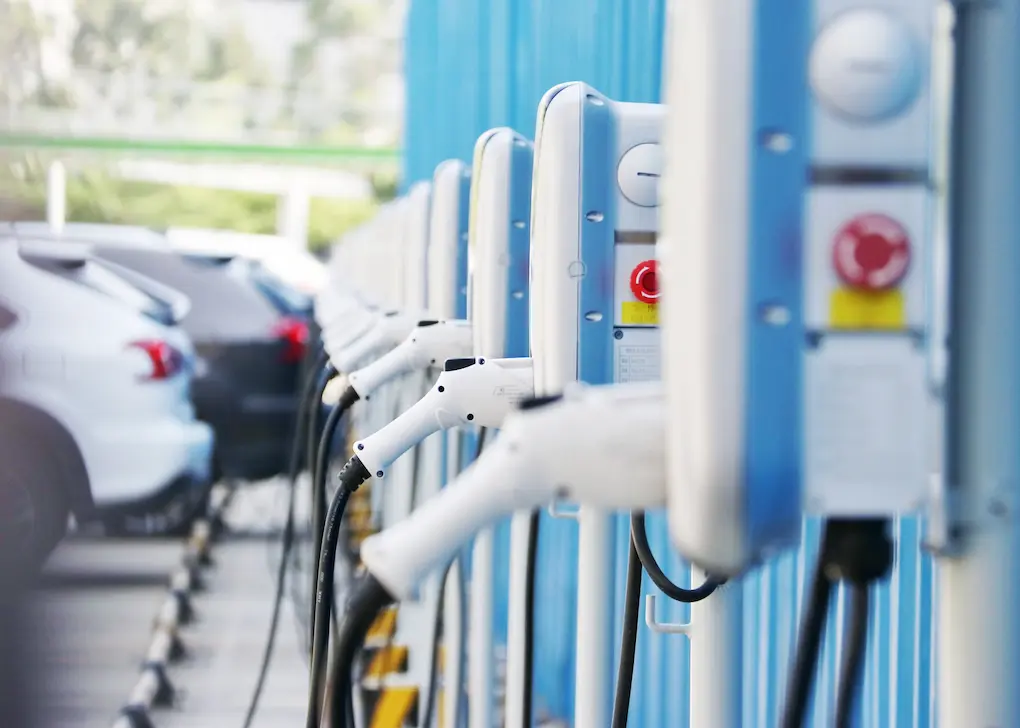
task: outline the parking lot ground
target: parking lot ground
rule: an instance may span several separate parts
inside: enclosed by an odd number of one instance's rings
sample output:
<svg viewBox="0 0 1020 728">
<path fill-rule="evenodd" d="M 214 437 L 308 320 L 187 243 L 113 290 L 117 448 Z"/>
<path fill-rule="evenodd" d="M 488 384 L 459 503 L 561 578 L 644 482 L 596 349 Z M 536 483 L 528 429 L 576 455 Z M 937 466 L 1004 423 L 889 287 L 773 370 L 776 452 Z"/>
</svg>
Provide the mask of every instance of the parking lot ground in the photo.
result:
<svg viewBox="0 0 1020 728">
<path fill-rule="evenodd" d="M 185 692 L 180 707 L 171 711 L 158 711 L 152 715 L 159 728 L 218 728 L 222 726 L 241 726 L 256 680 L 264 649 L 271 613 L 274 585 L 268 562 L 266 544 L 254 540 L 234 541 L 226 540 L 216 545 L 214 552 L 215 566 L 208 575 L 209 590 L 196 596 L 194 602 L 198 620 L 183 633 L 191 652 L 188 659 L 174 666 L 171 674 L 176 686 Z M 307 664 L 292 602 L 289 598 L 284 601 L 274 654 L 253 726 L 257 728 L 293 728 L 304 724 L 307 695 Z"/>
<path fill-rule="evenodd" d="M 49 564 L 38 592 L 38 613 L 44 621 L 47 637 L 42 642 L 42 663 L 48 674 L 48 726 L 63 728 L 108 728 L 135 685 L 157 611 L 166 598 L 169 574 L 182 562 L 183 542 L 179 539 L 112 540 L 77 536 L 65 541 Z M 175 706 L 155 708 L 150 716 L 156 728 L 240 728 L 257 677 L 269 625 L 279 554 L 279 531 L 285 511 L 284 491 L 279 482 L 241 487 L 226 514 L 228 533 L 212 547 L 213 564 L 202 572 L 205 589 L 191 596 L 196 618 L 179 631 L 187 655 L 169 666 L 167 674 L 178 694 Z M 307 683 L 306 654 L 292 596 L 296 589 L 288 589 L 278 630 L 275 654 L 253 726 L 257 728 L 291 728 L 304 723 Z M 303 613 L 308 588 L 299 588 Z"/>
<path fill-rule="evenodd" d="M 71 538 L 57 549 L 47 566 L 32 606 L 36 616 L 45 702 L 45 725 L 62 728 L 97 728 L 110 725 L 135 682 L 157 611 L 166 597 L 169 573 L 181 561 L 182 545 L 178 539 L 116 540 L 118 539 Z"/>
</svg>

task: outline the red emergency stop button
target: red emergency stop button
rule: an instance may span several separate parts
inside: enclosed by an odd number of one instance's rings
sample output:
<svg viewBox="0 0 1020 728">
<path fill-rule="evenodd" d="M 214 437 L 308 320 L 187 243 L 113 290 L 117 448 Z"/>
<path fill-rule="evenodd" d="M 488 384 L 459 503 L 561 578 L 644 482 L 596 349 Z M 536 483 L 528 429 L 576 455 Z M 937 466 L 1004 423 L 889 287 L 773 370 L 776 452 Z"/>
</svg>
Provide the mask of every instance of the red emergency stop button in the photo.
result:
<svg viewBox="0 0 1020 728">
<path fill-rule="evenodd" d="M 855 288 L 874 291 L 884 290 L 893 287 L 903 279 L 909 267 L 911 255 L 910 242 L 907 231 L 895 220 L 884 214 L 873 213 L 858 216 L 844 225 L 836 234 L 833 247 L 833 263 L 839 277 L 848 285 Z"/>
<path fill-rule="evenodd" d="M 646 303 L 656 303 L 660 294 L 657 276 L 657 262 L 653 260 L 647 260 L 638 264 L 633 270 L 630 277 L 630 288 L 635 297 L 640 301 Z"/>
</svg>

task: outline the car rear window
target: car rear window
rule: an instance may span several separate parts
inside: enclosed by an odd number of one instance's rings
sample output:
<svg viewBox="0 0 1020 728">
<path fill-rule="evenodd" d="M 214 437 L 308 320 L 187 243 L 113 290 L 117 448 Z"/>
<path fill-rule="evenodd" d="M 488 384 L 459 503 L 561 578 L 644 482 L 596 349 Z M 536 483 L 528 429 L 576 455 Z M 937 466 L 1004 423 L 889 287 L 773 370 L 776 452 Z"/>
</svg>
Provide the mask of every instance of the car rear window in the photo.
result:
<svg viewBox="0 0 1020 728">
<path fill-rule="evenodd" d="M 306 314 L 310 312 L 312 307 L 312 298 L 290 286 L 264 266 L 252 260 L 248 267 L 248 274 L 254 284 L 266 297 L 270 299 L 281 313 L 290 315 L 297 314 Z"/>
<path fill-rule="evenodd" d="M 222 269 L 226 273 L 255 287 L 279 313 L 286 315 L 305 314 L 310 312 L 312 305 L 312 298 L 294 289 L 260 263 L 247 258 L 207 253 L 188 252 L 182 256 L 196 264 Z"/>
<path fill-rule="evenodd" d="M 181 292 L 191 300 L 191 309 L 181 324 L 195 340 L 229 338 L 243 339 L 260 338 L 271 335 L 272 328 L 280 314 L 251 283 L 232 276 L 220 265 L 210 265 L 187 259 L 175 253 L 114 247 L 96 246 L 95 251 L 97 256 L 133 270 Z"/>
<path fill-rule="evenodd" d="M 173 325 L 175 321 L 171 306 L 166 302 L 152 296 L 132 284 L 96 260 L 90 260 L 83 263 L 55 260 L 42 266 L 59 276 L 120 302 L 140 314 L 163 325 Z"/>
</svg>

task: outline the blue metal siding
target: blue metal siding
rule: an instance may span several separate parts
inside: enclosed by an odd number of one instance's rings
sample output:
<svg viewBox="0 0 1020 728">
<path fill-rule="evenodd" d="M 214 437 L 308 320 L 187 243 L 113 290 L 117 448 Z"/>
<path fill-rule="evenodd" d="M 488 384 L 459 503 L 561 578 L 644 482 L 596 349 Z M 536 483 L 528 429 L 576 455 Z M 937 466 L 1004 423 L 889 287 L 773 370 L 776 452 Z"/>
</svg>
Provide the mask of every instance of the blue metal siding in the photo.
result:
<svg viewBox="0 0 1020 728">
<path fill-rule="evenodd" d="M 584 80 L 612 99 L 653 103 L 659 100 L 666 0 L 411 0 L 405 50 L 407 89 L 404 186 L 431 177 L 436 164 L 448 158 L 470 159 L 475 138 L 488 128 L 507 125 L 534 139 L 536 111 L 540 98 L 550 87 L 567 80 Z M 896 523 L 898 558 L 892 581 L 875 596 L 867 670 L 858 725 L 870 728 L 926 728 L 933 725 L 934 665 L 930 654 L 935 618 L 933 611 L 934 570 L 931 559 L 921 551 L 922 527 L 917 519 L 904 519 Z M 772 728 L 778 720 L 806 582 L 813 569 L 819 531 L 817 521 L 807 521 L 802 548 L 770 562 L 743 580 L 745 613 L 743 651 L 743 727 Z M 688 648 L 685 636 L 655 634 L 640 627 L 630 724 L 688 726 Z M 824 725 L 832 707 L 842 630 L 842 611 L 837 600 L 831 617 L 814 708 L 816 724 Z M 546 673 L 539 666 L 535 697 L 536 708 L 569 721 L 573 694 L 573 672 Z M 674 554 L 661 512 L 648 516 L 649 541 L 667 573 L 681 584 L 689 584 L 689 571 Z M 612 568 L 617 586 L 614 660 L 618 653 L 629 520 L 622 516 L 617 519 L 617 556 Z M 558 534 L 575 528 L 572 523 L 543 518 L 541 535 L 548 545 L 543 556 L 574 561 L 576 554 Z M 657 617 L 664 621 L 686 622 L 690 608 L 658 598 Z M 570 618 L 561 624 L 542 626 L 573 642 L 574 625 Z M 551 595 L 564 586 L 539 576 L 538 593 Z M 505 524 L 500 524 L 500 553 L 505 557 Z M 654 593 L 646 578 L 646 593 Z"/>
</svg>

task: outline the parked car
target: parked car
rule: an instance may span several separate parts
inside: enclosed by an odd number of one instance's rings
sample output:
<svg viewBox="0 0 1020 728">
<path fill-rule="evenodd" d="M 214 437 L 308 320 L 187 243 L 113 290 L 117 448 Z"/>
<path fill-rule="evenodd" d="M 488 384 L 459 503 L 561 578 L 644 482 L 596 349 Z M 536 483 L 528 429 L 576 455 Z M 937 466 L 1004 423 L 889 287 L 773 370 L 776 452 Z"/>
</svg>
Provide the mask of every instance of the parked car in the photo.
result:
<svg viewBox="0 0 1020 728">
<path fill-rule="evenodd" d="M 87 247 L 15 238 L 9 226 L 0 227 L 0 485 L 0 538 L 3 548 L 24 548 L 31 562 L 39 565 L 64 535 L 69 513 L 81 522 L 100 519 L 115 530 L 173 533 L 183 531 L 203 508 L 211 484 L 212 428 L 197 420 L 188 393 L 196 354 L 187 336 L 176 324 L 189 305 L 186 298 L 138 275 L 92 258 Z"/>
<path fill-rule="evenodd" d="M 87 241 L 102 260 L 124 266 L 183 293 L 191 300 L 191 308 L 180 323 L 193 342 L 199 359 L 191 393 L 198 417 L 212 425 L 216 433 L 215 476 L 243 480 L 261 480 L 285 472 L 299 395 L 299 372 L 308 341 L 308 325 L 304 313 L 280 303 L 280 296 L 288 294 L 286 285 L 277 283 L 283 293 L 275 297 L 266 294 L 268 277 L 253 262 L 230 255 L 180 254 L 170 245 L 164 234 L 144 227 L 69 223 L 57 234 L 44 223 L 14 223 L 19 235 L 45 236 L 52 240 Z"/>
<path fill-rule="evenodd" d="M 327 281 L 327 270 L 325 264 L 305 248 L 279 235 L 251 234 L 231 230 L 171 227 L 166 230 L 167 237 L 173 247 L 182 252 L 203 252 L 216 251 L 244 257 L 261 263 L 264 268 L 288 287 L 310 298 L 316 294 Z"/>
</svg>

